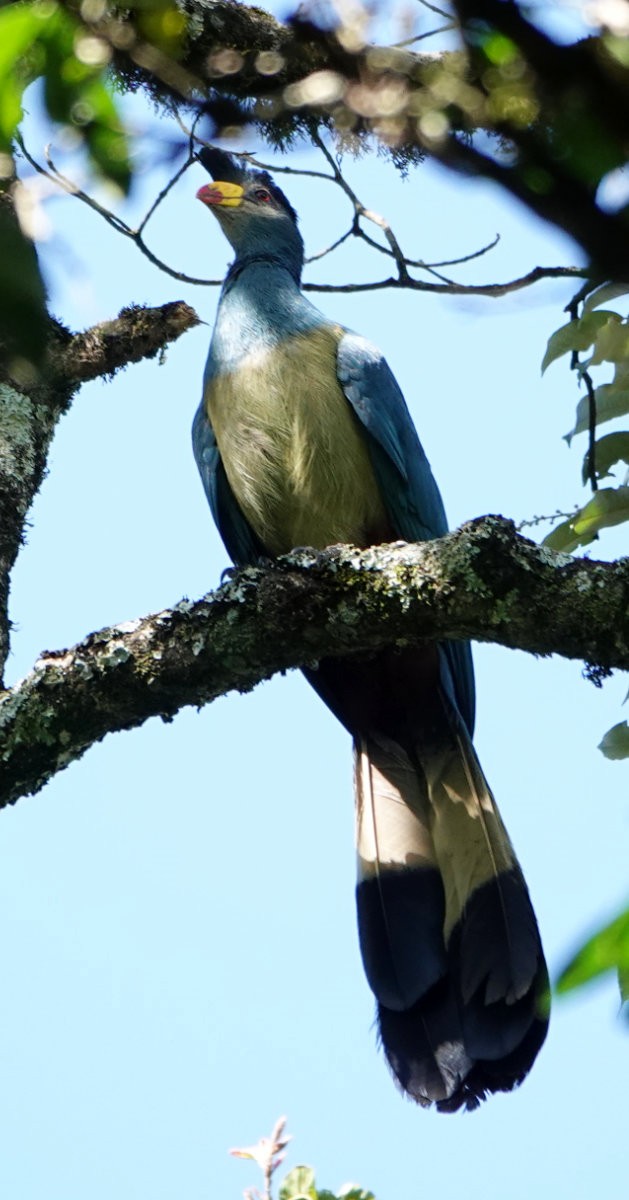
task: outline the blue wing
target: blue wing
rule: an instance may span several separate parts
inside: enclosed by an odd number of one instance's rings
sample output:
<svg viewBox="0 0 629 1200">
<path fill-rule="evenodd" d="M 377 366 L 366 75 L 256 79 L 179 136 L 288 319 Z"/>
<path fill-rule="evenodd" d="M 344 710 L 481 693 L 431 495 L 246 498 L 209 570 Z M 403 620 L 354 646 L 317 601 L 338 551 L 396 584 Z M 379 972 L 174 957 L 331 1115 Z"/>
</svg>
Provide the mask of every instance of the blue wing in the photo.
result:
<svg viewBox="0 0 629 1200">
<path fill-rule="evenodd" d="M 441 496 L 397 381 L 381 353 L 366 339 L 347 331 L 338 345 L 337 374 L 346 397 L 367 432 L 372 463 L 385 505 L 396 535 L 406 541 L 430 540 L 447 533 L 448 524 Z M 445 654 L 445 686 L 451 695 L 453 683 L 456 701 L 471 734 L 474 726 L 475 694 L 472 658 L 469 642 L 443 642 Z"/>
<path fill-rule="evenodd" d="M 220 456 L 216 439 L 202 400 L 194 419 L 192 429 L 193 451 L 214 520 L 231 559 L 236 565 L 244 565 L 257 561 L 264 553 L 264 549 L 246 520 L 232 493 Z"/>
</svg>

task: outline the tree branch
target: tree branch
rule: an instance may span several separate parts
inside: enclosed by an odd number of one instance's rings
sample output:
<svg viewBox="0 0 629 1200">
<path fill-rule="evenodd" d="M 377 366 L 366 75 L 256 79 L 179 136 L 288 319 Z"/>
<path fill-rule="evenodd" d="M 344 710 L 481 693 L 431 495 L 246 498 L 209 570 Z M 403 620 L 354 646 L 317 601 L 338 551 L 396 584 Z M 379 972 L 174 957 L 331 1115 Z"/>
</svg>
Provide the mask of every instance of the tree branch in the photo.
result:
<svg viewBox="0 0 629 1200">
<path fill-rule="evenodd" d="M 200 323 L 200 318 L 190 306 L 180 300 L 152 308 L 132 304 L 121 311 L 117 318 L 102 322 L 81 333 L 70 335 L 65 344 L 58 343 L 51 348 L 50 363 L 55 380 L 61 380 L 67 387 L 75 389 L 85 382 L 101 377 L 111 378 L 117 371 L 132 363 L 157 356 L 174 340 Z"/>
<path fill-rule="evenodd" d="M 22 542 L 25 517 L 44 477 L 48 454 L 58 420 L 68 409 L 75 393 L 82 383 L 98 377 L 110 377 L 126 364 L 155 356 L 169 343 L 200 321 L 194 310 L 181 301 L 154 308 L 133 306 L 123 309 L 116 319 L 101 323 L 82 333 L 73 335 L 56 321 L 50 319 L 47 355 L 40 373 L 21 367 L 0 371 L 0 682 L 9 647 L 8 599 L 10 574 Z"/>
<path fill-rule="evenodd" d="M 397 275 L 369 282 L 347 282 L 340 284 L 305 282 L 302 290 L 316 292 L 356 292 L 389 289 L 402 289 L 451 295 L 483 296 L 499 298 L 550 278 L 588 278 L 587 268 L 567 266 L 537 266 L 518 278 L 503 282 L 480 284 L 462 284 L 441 275 L 435 268 L 466 263 L 482 256 L 495 247 L 499 239 L 499 234 L 486 246 L 458 258 L 434 264 L 407 257 L 403 252 L 387 220 L 364 206 L 353 191 L 319 136 L 315 133 L 313 140 L 333 167 L 333 174 L 265 163 L 250 155 L 243 156 L 252 164 L 277 173 L 321 178 L 339 187 L 349 198 L 354 209 L 352 225 L 326 249 L 306 258 L 307 264 L 333 252 L 351 236 L 363 241 L 379 252 L 395 260 L 398 270 Z M 121 235 L 130 239 L 155 266 L 179 281 L 195 285 L 221 287 L 223 280 L 190 276 L 173 268 L 148 248 L 142 231 L 172 185 L 197 158 L 192 152 L 151 206 L 135 230 L 116 214 L 102 205 L 57 170 L 48 153 L 46 159 L 49 169 L 42 167 L 20 140 L 21 152 L 34 169 L 95 211 Z M 390 247 L 383 246 L 367 235 L 360 225 L 361 216 L 372 221 L 387 233 Z M 421 269 L 441 282 L 419 280 L 409 273 L 408 267 Z"/>
<path fill-rule="evenodd" d="M 283 25 L 260 8 L 226 0 L 176 0 L 187 20 L 174 58 L 148 40 L 141 8 L 125 9 L 117 4 L 79 5 L 78 0 L 61 0 L 104 46 L 125 90 L 147 89 L 155 102 L 175 113 L 183 106 L 205 116 L 210 138 L 253 125 L 274 145 L 287 149 L 298 135 L 314 140 L 320 128 L 335 129 L 344 145 L 364 143 L 375 137 L 402 170 L 430 155 L 458 172 L 491 178 L 543 218 L 565 230 L 581 244 L 596 278 L 621 280 L 629 277 L 629 216 L 624 208 L 611 212 L 596 200 L 600 180 L 626 165 L 626 131 L 629 114 L 629 71 L 620 48 L 601 29 L 598 35 L 564 46 L 527 22 L 526 6 L 502 0 L 452 0 L 462 41 L 459 52 L 422 56 L 402 47 L 372 44 L 363 21 L 341 11 L 335 29 L 316 25 L 330 16 L 313 5 L 313 20 L 301 9 Z M 502 40 L 505 62 L 492 59 L 495 36 Z"/>
<path fill-rule="evenodd" d="M 388 644 L 404 645 L 436 638 L 473 638 L 544 655 L 553 653 L 586 660 L 604 673 L 611 668 L 629 669 L 629 559 L 609 564 L 559 555 L 518 535 L 512 523 L 499 517 L 483 517 L 436 541 L 414 545 L 399 544 L 363 550 L 340 546 L 321 553 L 298 550 L 270 565 L 238 571 L 231 581 L 198 602 L 182 601 L 175 608 L 93 634 L 72 649 L 44 653 L 29 676 L 0 699 L 0 805 L 37 790 L 51 777 L 109 732 L 136 727 L 153 715 L 169 719 L 184 705 L 203 705 L 231 690 L 246 691 L 275 672 L 314 663 L 323 656 L 373 652 Z"/>
<path fill-rule="evenodd" d="M 436 283 L 416 279 L 407 274 L 402 280 L 399 276 L 390 276 L 384 279 L 365 282 L 350 282 L 339 284 L 322 284 L 304 283 L 301 290 L 322 293 L 345 293 L 393 289 L 402 290 L 411 290 L 451 295 L 485 296 L 492 298 L 500 298 L 508 294 L 524 289 L 544 279 L 559 278 L 588 278 L 589 272 L 585 268 L 557 266 L 545 267 L 537 266 L 522 276 L 508 282 L 483 284 Z"/>
</svg>

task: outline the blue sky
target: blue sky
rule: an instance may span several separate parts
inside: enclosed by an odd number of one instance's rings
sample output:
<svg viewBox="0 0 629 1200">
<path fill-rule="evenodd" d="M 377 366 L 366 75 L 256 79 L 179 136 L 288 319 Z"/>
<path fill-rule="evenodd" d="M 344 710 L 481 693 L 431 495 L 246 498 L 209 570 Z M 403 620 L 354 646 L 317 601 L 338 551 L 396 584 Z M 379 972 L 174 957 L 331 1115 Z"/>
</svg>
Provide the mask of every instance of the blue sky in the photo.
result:
<svg viewBox="0 0 629 1200">
<path fill-rule="evenodd" d="M 0 851 L 0 938 L 4 965 L 0 1004 L 0 1194 L 19 1200 L 234 1197 L 256 1180 L 254 1167 L 228 1158 L 228 1147 L 254 1142 L 285 1111 L 296 1140 L 288 1162 L 310 1161 L 327 1188 L 355 1178 L 382 1200 L 414 1200 L 422 1194 L 524 1198 L 554 1192 L 579 1200 L 616 1190 L 625 1173 L 627 1036 L 612 979 L 556 1006 L 549 1038 L 531 1075 L 518 1093 L 493 1098 L 476 1114 L 449 1117 L 418 1110 L 397 1093 L 375 1044 L 372 1000 L 360 966 L 355 926 L 351 752 L 348 738 L 296 673 L 194 713 L 105 740 L 33 798 L 3 812 Z M 187 299 L 207 322 L 169 350 L 165 361 L 130 368 L 112 383 L 87 386 L 62 422 L 14 579 L 12 680 L 26 672 L 41 649 L 70 645 L 95 628 L 153 611 L 214 588 L 227 561 L 204 501 L 188 443 L 218 292 L 184 286 L 160 273 L 78 201 L 61 196 L 45 205 L 55 233 L 41 246 L 54 312 L 77 329 L 114 315 L 125 303 Z M 579 445 L 565 446 L 578 393 L 565 363 L 555 364 L 541 381 L 539 367 L 547 337 L 562 321 L 570 284 L 549 283 L 499 302 L 392 293 L 311 297 L 331 316 L 377 341 L 399 379 L 444 495 L 452 525 L 489 511 L 520 519 L 582 501 Z M 626 681 L 617 675 L 600 691 L 582 679 L 580 665 L 484 646 L 476 649 L 479 754 L 527 874 L 553 974 L 580 939 L 625 902 L 629 818 L 626 765 L 607 762 L 595 748 L 605 730 L 621 718 Z M 388 215 L 409 252 L 430 261 L 467 253 L 501 233 L 497 249 L 456 276 L 476 282 L 510 278 L 535 265 L 575 262 L 572 245 L 486 185 L 425 165 L 403 183 L 382 161 L 346 159 L 345 171 L 366 204 Z M 156 221 L 149 243 L 173 265 L 194 274 L 222 275 L 230 256 L 217 225 L 193 195 L 204 179 L 200 166 L 183 178 Z M 341 233 L 349 213 L 330 186 L 296 178 L 282 183 L 298 210 L 309 252 Z M 351 245 L 306 273 L 319 281 L 381 277 L 385 261 Z M 159 172 L 143 176 L 124 211 L 136 221 L 164 178 Z M 174 131 L 134 101 L 128 111 L 155 143 Z M 591 548 L 600 557 L 624 552 L 622 528 Z M 296 165 L 316 165 L 315 155 L 303 154 Z"/>
</svg>

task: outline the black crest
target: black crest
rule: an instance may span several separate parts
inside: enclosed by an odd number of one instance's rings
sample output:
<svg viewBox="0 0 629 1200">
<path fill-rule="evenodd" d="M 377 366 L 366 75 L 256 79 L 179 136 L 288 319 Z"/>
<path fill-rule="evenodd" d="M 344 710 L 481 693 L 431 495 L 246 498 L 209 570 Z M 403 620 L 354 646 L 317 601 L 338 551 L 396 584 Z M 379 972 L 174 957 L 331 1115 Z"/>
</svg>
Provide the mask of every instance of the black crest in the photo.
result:
<svg viewBox="0 0 629 1200">
<path fill-rule="evenodd" d="M 244 185 L 248 182 L 255 181 L 266 187 L 277 202 L 284 208 L 295 224 L 297 224 L 297 214 L 283 192 L 276 184 L 267 171 L 254 169 L 245 165 L 244 161 L 224 151 L 214 147 L 203 147 L 199 152 L 197 157 L 213 179 Z"/>
</svg>

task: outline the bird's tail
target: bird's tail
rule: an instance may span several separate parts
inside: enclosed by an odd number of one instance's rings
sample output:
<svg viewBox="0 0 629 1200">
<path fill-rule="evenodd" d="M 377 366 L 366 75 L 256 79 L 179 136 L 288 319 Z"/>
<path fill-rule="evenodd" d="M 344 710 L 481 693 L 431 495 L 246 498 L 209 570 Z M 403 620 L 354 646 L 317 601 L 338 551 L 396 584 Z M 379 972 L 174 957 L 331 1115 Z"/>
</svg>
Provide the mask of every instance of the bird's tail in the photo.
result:
<svg viewBox="0 0 629 1200">
<path fill-rule="evenodd" d="M 354 734 L 358 865 L 357 901 L 361 949 L 367 977 L 378 1002 L 379 1031 L 386 1057 L 402 1088 L 423 1106 L 434 1102 L 441 1111 L 476 1107 L 488 1092 L 510 1090 L 526 1076 L 544 1039 L 547 1026 L 547 975 L 537 924 L 524 878 L 465 726 L 447 695 L 439 688 L 428 718 L 424 712 L 419 735 L 403 746 L 383 733 Z"/>
</svg>

